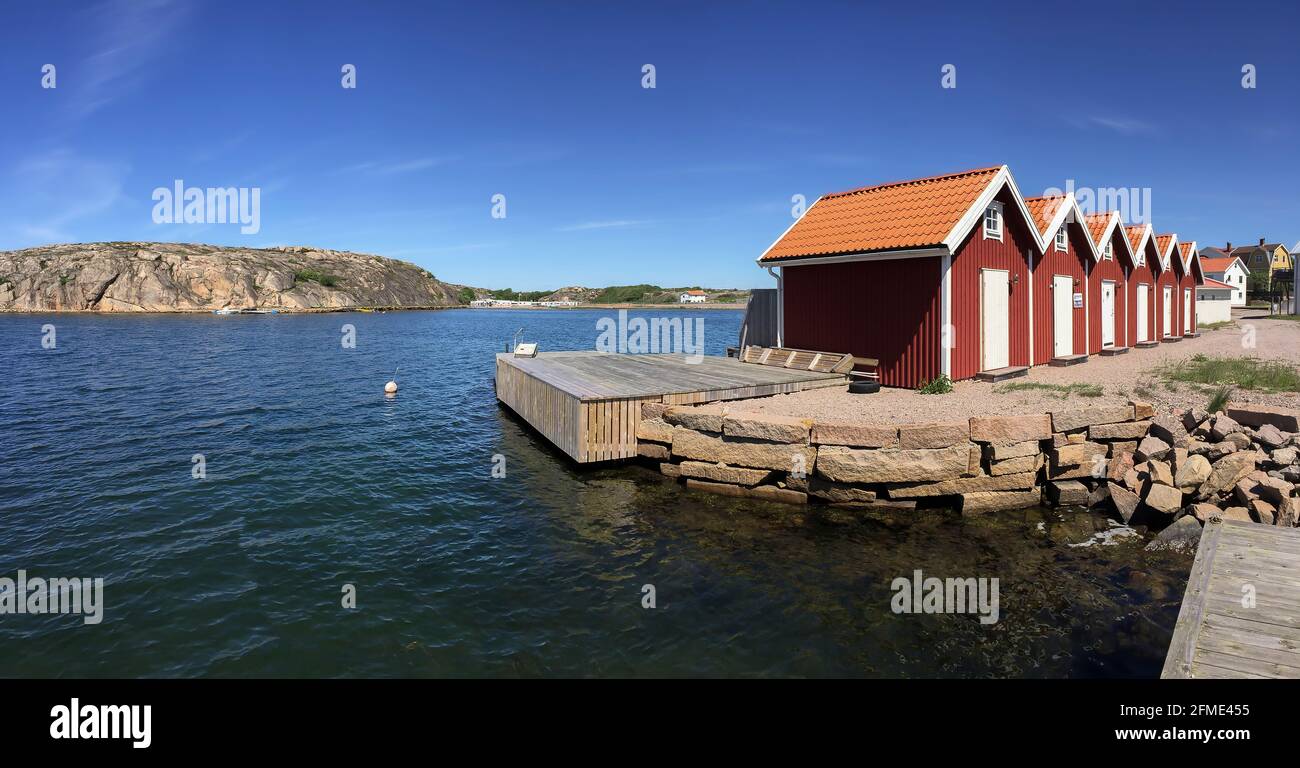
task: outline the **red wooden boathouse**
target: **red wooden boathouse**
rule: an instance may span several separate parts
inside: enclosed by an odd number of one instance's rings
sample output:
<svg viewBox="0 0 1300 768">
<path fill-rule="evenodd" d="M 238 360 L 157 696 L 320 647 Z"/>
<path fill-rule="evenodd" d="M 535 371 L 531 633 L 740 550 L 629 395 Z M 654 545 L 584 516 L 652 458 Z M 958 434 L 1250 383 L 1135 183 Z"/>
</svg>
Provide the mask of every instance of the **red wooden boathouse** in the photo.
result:
<svg viewBox="0 0 1300 768">
<path fill-rule="evenodd" d="M 789 347 L 842 352 L 878 359 L 881 384 L 911 388 L 945 373 L 956 381 L 984 372 L 1031 365 L 1029 263 L 1044 252 L 1041 237 L 1006 165 L 868 187 L 820 197 L 758 260 L 759 266 L 779 271 L 778 288 L 782 344 Z"/>
<path fill-rule="evenodd" d="M 1097 259 L 1088 277 L 1089 304 L 1095 309 L 1089 316 L 1089 354 L 1101 354 L 1103 350 L 1119 352 L 1130 348 L 1129 280 L 1134 270 L 1133 257 L 1118 212 L 1088 214 L 1085 219 L 1093 243 L 1097 251 Z"/>
</svg>

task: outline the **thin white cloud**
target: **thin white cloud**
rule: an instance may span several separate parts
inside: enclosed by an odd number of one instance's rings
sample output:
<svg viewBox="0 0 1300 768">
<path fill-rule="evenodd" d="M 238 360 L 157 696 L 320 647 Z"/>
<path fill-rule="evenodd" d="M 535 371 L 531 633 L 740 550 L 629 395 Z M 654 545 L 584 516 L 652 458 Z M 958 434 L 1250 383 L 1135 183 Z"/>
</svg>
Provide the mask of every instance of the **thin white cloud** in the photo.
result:
<svg viewBox="0 0 1300 768">
<path fill-rule="evenodd" d="M 1102 127 L 1126 135 L 1158 134 L 1157 126 L 1140 120 L 1127 118 L 1095 115 L 1087 118 L 1087 123 L 1092 126 Z"/>
<path fill-rule="evenodd" d="M 166 45 L 173 44 L 177 37 L 177 30 L 187 22 L 194 8 L 194 4 L 169 0 L 109 0 L 87 10 L 85 14 L 85 26 L 92 31 L 91 53 L 84 62 L 85 76 L 74 81 L 71 109 L 77 117 L 83 118 L 137 88 L 145 80 L 150 64 Z"/>
<path fill-rule="evenodd" d="M 409 173 L 439 166 L 452 162 L 455 158 L 447 157 L 423 157 L 409 160 L 385 163 L 374 161 L 369 161 L 347 166 L 339 170 L 339 173 L 367 173 L 375 175 L 393 175 Z"/>
<path fill-rule="evenodd" d="M 605 221 L 593 221 L 557 228 L 556 231 L 563 232 L 570 232 L 614 228 L 618 228 L 636 226 L 651 223 L 646 220 L 607 220 Z"/>
<path fill-rule="evenodd" d="M 6 211 L 15 222 L 11 228 L 27 239 L 48 242 L 68 242 L 76 239 L 73 227 L 77 222 L 109 210 L 124 199 L 123 183 L 130 170 L 129 166 L 82 155 L 70 149 L 57 149 L 31 156 L 17 165 L 12 171 L 15 187 L 24 189 L 21 200 L 11 203 Z M 146 217 L 151 204 L 146 200 L 143 209 Z"/>
</svg>

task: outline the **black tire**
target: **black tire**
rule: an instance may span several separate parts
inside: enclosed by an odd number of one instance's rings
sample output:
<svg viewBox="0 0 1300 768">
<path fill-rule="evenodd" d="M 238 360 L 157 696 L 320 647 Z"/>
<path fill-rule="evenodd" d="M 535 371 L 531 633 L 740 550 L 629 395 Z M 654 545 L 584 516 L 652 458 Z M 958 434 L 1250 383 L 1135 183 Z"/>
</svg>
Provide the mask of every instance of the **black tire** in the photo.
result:
<svg viewBox="0 0 1300 768">
<path fill-rule="evenodd" d="M 870 394 L 878 392 L 881 385 L 877 382 L 866 380 L 854 380 L 849 383 L 848 388 L 849 393 L 856 394 Z"/>
</svg>

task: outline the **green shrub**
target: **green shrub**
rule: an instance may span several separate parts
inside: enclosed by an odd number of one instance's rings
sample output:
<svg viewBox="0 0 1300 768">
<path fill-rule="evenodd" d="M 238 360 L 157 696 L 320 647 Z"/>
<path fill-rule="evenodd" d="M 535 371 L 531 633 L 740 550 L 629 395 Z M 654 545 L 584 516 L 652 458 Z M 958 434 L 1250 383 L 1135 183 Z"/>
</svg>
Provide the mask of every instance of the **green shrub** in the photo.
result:
<svg viewBox="0 0 1300 768">
<path fill-rule="evenodd" d="M 921 394 L 943 394 L 950 393 L 953 388 L 952 380 L 946 375 L 941 375 L 933 379 L 924 382 L 918 387 L 917 392 Z"/>
<path fill-rule="evenodd" d="M 615 304 L 620 303 L 635 303 L 640 301 L 649 293 L 656 293 L 663 290 L 657 285 L 640 284 L 628 286 L 611 286 L 606 288 L 594 298 L 593 303 Z"/>
<path fill-rule="evenodd" d="M 995 392 L 1002 393 L 1031 390 L 1043 391 L 1061 397 L 1076 396 L 1093 398 L 1103 396 L 1103 389 L 1100 385 L 1082 383 L 1060 384 L 1052 384 L 1036 382 L 1015 382 L 1000 385 L 994 388 Z"/>
<path fill-rule="evenodd" d="M 314 270 L 305 269 L 296 271 L 294 275 L 294 280 L 295 284 L 302 282 L 315 282 L 326 287 L 335 287 L 338 283 L 338 277 Z"/>
<path fill-rule="evenodd" d="M 464 304 L 468 304 L 476 299 L 476 295 L 472 288 L 466 287 L 461 289 L 458 295 L 458 300 Z"/>
</svg>

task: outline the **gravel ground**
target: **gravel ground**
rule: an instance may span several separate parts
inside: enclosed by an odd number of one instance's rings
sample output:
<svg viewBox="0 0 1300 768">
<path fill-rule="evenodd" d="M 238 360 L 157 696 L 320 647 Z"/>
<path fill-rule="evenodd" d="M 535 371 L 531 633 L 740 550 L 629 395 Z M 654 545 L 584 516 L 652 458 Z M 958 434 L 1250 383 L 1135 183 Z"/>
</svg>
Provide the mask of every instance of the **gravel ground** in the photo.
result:
<svg viewBox="0 0 1300 768">
<path fill-rule="evenodd" d="M 1202 333 L 1201 337 L 1148 349 L 1133 349 L 1126 354 L 1112 357 L 1092 356 L 1086 363 L 1069 367 L 1036 366 L 1025 376 L 1009 381 L 1057 384 L 1085 383 L 1103 387 L 1102 397 L 1067 396 L 1036 390 L 1000 392 L 1002 385 L 971 381 L 956 382 L 952 393 L 941 395 L 921 395 L 911 390 L 886 388 L 873 395 L 852 395 L 840 386 L 728 403 L 729 410 L 807 417 L 826 422 L 882 424 L 958 420 L 975 415 L 1026 414 L 1093 405 L 1122 404 L 1131 399 L 1147 401 L 1163 412 L 1204 405 L 1208 397 L 1198 385 L 1165 383 L 1158 375 L 1158 367 L 1199 353 L 1211 356 L 1256 357 L 1267 360 L 1284 360 L 1300 365 L 1300 322 L 1262 319 L 1256 311 L 1235 311 L 1236 325 Z M 1231 401 L 1300 408 L 1300 393 L 1266 393 L 1237 390 Z M 1256 345 L 1253 349 L 1244 348 L 1243 341 L 1253 326 Z"/>
</svg>

